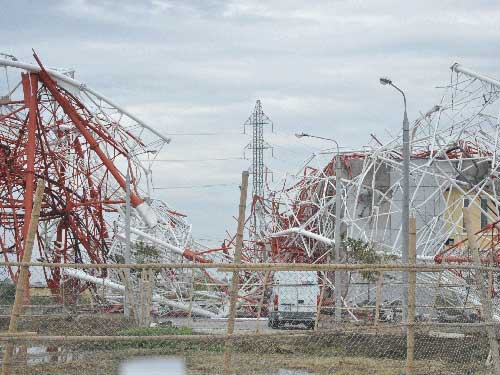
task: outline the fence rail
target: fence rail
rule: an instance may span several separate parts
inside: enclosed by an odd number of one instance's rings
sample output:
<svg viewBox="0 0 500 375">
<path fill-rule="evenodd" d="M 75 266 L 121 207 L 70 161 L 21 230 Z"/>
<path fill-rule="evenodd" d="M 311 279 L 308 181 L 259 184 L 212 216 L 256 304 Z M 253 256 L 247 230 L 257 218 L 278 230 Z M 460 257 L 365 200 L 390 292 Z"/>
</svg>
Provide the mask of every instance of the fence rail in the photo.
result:
<svg viewBox="0 0 500 375">
<path fill-rule="evenodd" d="M 81 374 L 116 373 L 121 362 L 136 356 L 177 356 L 183 358 L 189 374 L 222 373 L 255 374 L 315 374 L 332 373 L 417 374 L 496 373 L 490 332 L 500 335 L 500 301 L 491 293 L 494 285 L 488 284 L 486 293 L 490 296 L 492 319 L 486 320 L 479 285 L 474 282 L 476 273 L 487 273 L 495 285 L 500 272 L 499 268 L 473 265 L 335 264 L 155 264 L 51 264 L 32 262 L 1 262 L 0 268 L 0 344 L 4 353 L 3 367 L 12 373 L 69 373 L 77 366 Z M 16 273 L 19 267 L 30 267 L 29 300 L 25 296 L 15 332 L 8 330 L 14 303 L 14 284 L 9 281 L 9 271 Z M 413 320 L 402 321 L 401 288 L 409 288 L 415 292 Z M 341 322 L 335 318 L 335 272 L 342 272 L 341 295 Z M 47 286 L 42 277 L 47 270 L 58 270 L 62 276 L 58 285 Z M 125 290 L 130 292 L 131 317 L 124 316 L 123 307 Z M 415 279 L 408 284 L 403 283 L 402 272 L 415 272 Z M 162 286 L 169 280 L 177 283 L 177 292 Z M 234 316 L 228 313 L 233 294 Z M 215 270 L 217 276 L 206 277 L 207 270 Z M 237 284 L 232 282 L 234 273 L 240 276 Z M 10 347 L 12 355 L 4 355 Z M 408 331 L 414 336 L 408 340 Z"/>
</svg>

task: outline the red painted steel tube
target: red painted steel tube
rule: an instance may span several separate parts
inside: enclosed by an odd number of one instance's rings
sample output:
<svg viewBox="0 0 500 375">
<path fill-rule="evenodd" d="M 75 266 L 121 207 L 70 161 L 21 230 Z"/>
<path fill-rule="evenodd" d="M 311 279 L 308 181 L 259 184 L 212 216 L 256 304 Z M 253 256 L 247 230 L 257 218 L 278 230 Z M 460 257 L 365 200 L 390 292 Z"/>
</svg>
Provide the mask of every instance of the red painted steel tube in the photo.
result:
<svg viewBox="0 0 500 375">
<path fill-rule="evenodd" d="M 47 72 L 36 54 L 34 54 L 35 59 L 40 67 L 40 78 L 45 85 L 49 90 L 56 100 L 61 106 L 64 111 L 70 118 L 76 127 L 89 144 L 91 149 L 95 152 L 106 167 L 124 191 L 126 188 L 126 182 L 112 161 L 108 159 L 104 152 L 100 148 L 96 140 L 88 130 L 86 126 L 86 122 L 78 113 L 64 96 L 57 90 L 57 85 Z M 133 192 L 131 192 L 130 197 L 132 206 L 136 207 L 145 201 Z"/>
</svg>

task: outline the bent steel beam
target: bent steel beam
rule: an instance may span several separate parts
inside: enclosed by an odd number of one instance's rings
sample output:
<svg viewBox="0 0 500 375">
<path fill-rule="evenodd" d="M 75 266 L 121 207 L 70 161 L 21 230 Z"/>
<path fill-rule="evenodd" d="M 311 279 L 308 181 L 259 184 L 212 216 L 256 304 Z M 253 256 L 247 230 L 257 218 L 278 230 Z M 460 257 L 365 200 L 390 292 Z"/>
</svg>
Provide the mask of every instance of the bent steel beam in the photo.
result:
<svg viewBox="0 0 500 375">
<path fill-rule="evenodd" d="M 126 191 L 126 182 L 122 175 L 114 164 L 100 148 L 98 143 L 86 126 L 86 121 L 82 118 L 71 104 L 59 91 L 56 82 L 50 76 L 43 66 L 35 52 L 34 57 L 40 67 L 40 78 L 56 100 L 61 106 L 66 115 L 71 119 L 75 126 L 82 135 L 99 158 L 123 190 Z M 153 227 L 157 224 L 158 220 L 155 213 L 149 205 L 140 197 L 136 193 L 131 192 L 130 197 L 132 206 L 136 209 L 148 226 Z"/>
</svg>

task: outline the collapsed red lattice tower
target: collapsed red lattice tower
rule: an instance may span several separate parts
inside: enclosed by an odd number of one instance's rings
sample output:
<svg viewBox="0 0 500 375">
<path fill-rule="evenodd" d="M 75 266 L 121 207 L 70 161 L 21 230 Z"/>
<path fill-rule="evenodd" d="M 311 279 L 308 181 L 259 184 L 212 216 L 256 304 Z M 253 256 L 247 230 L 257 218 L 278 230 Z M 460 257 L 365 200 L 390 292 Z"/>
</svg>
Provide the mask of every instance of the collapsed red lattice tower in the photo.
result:
<svg viewBox="0 0 500 375">
<path fill-rule="evenodd" d="M 116 159 L 126 157 L 127 153 L 124 143 L 114 136 L 117 124 L 108 118 L 94 116 L 77 97 L 57 83 L 44 68 L 35 53 L 35 58 L 40 67 L 39 73 L 21 72 L 22 92 L 19 98 L 6 97 L 0 104 L 3 108 L 0 117 L 0 250 L 5 261 L 22 260 L 33 203 L 34 187 L 38 179 L 44 179 L 46 187 L 41 212 L 36 242 L 38 250 L 34 252 L 39 261 L 54 262 L 82 262 L 105 263 L 109 244 L 106 215 L 113 210 L 113 205 L 123 203 L 123 197 L 116 192 L 125 188 L 125 181 L 116 164 Z M 49 286 L 56 291 L 59 287 L 61 279 L 60 269 L 46 268 L 45 275 Z M 132 182 L 131 204 L 136 207 L 143 202 Z M 9 268 L 10 277 L 15 280 L 16 276 L 13 269 Z"/>
</svg>

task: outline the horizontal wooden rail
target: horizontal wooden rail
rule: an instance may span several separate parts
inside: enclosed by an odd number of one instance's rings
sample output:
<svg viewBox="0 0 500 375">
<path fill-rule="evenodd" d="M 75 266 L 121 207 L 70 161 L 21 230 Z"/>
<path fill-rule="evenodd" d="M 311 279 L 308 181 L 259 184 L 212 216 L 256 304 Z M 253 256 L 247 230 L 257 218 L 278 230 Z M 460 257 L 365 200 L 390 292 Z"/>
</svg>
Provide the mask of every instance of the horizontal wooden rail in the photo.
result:
<svg viewBox="0 0 500 375">
<path fill-rule="evenodd" d="M 441 264 L 418 264 L 414 266 L 399 263 L 389 264 L 334 264 L 280 263 L 247 263 L 237 264 L 215 263 L 152 263 L 130 264 L 105 264 L 61 263 L 33 262 L 0 262 L 0 267 L 18 267 L 22 266 L 56 268 L 97 269 L 125 269 L 129 268 L 140 269 L 216 269 L 222 271 L 232 272 L 236 270 L 245 271 L 331 271 L 339 270 L 350 271 L 406 271 L 408 270 L 418 272 L 440 272 L 446 270 L 478 270 L 496 272 L 500 272 L 500 268 L 496 267 L 482 266 L 476 266 L 472 264 L 443 265 Z"/>
<path fill-rule="evenodd" d="M 162 341 L 219 341 L 223 342 L 226 337 L 225 330 L 221 328 L 221 334 L 209 334 L 167 335 L 148 336 L 140 335 L 130 336 L 116 335 L 102 336 L 80 335 L 76 336 L 54 335 L 42 335 L 31 332 L 26 332 L 10 334 L 8 332 L 0 333 L 0 342 L 28 342 L 32 343 L 39 342 L 91 342 Z M 376 326 L 363 324 L 354 324 L 341 324 L 338 328 L 313 331 L 284 331 L 262 332 L 234 333 L 230 336 L 234 339 L 259 338 L 270 338 L 275 339 L 291 337 L 295 338 L 302 337 L 321 337 L 330 334 L 395 334 L 404 336 L 404 331 L 400 329 L 409 325 L 407 324 L 381 324 Z M 427 322 L 416 322 L 411 325 L 416 328 L 427 329 L 435 327 L 449 327 L 477 329 L 493 326 L 500 328 L 500 322 L 490 323 L 449 323 Z"/>
</svg>

